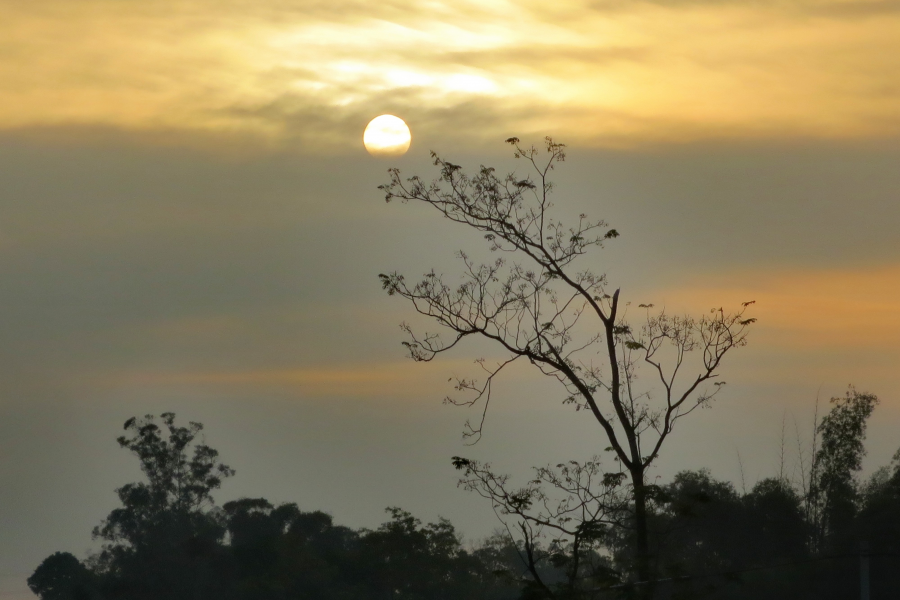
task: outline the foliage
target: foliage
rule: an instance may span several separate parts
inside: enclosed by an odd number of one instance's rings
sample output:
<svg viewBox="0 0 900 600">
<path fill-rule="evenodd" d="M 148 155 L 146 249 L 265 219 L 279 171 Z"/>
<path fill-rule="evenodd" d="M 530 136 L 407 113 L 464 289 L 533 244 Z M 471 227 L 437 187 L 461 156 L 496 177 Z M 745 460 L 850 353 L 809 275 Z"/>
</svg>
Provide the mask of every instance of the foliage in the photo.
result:
<svg viewBox="0 0 900 600">
<path fill-rule="evenodd" d="M 72 554 L 65 552 L 56 552 L 44 560 L 27 580 L 28 585 L 32 592 L 44 600 L 91 600 L 96 597 L 97 592 L 96 587 L 97 583 L 94 574 Z"/>
<path fill-rule="evenodd" d="M 356 566 L 359 560 L 359 534 L 347 528 L 335 525 L 330 515 L 320 511 L 303 512 L 293 503 L 274 506 L 266 500 L 245 498 L 223 505 L 230 542 L 228 549 L 232 562 L 229 577 L 233 579 L 235 596 L 243 600 L 282 598 L 319 598 L 323 600 L 336 600 L 364 597 L 360 589 L 361 574 Z"/>
<path fill-rule="evenodd" d="M 814 456 L 808 502 L 808 508 L 814 527 L 812 544 L 815 548 L 836 551 L 853 549 L 855 545 L 851 529 L 859 499 L 859 485 L 854 476 L 862 467 L 861 461 L 865 454 L 864 444 L 867 422 L 878 402 L 874 395 L 860 392 L 851 387 L 843 397 L 831 398 L 832 408 L 816 427 L 821 442 Z"/>
<path fill-rule="evenodd" d="M 451 523 L 444 519 L 425 525 L 409 513 L 398 508 L 388 508 L 391 519 L 376 530 L 364 532 L 362 539 L 363 561 L 376 597 L 390 597 L 406 600 L 454 600 L 458 598 L 488 598 L 485 582 L 490 584 L 492 577 L 474 557 L 462 547 L 459 537 Z"/>
<path fill-rule="evenodd" d="M 162 428 L 150 414 L 142 419 L 131 418 L 123 425 L 127 433 L 117 439 L 118 444 L 138 457 L 145 481 L 125 485 L 116 491 L 122 506 L 112 511 L 102 524 L 94 529 L 94 537 L 103 540 L 102 552 L 94 560 L 98 572 L 104 575 L 105 595 L 110 598 L 153 599 L 158 597 L 193 599 L 199 594 L 225 593 L 215 574 L 224 558 L 221 546 L 225 528 L 211 496 L 212 491 L 220 487 L 222 480 L 234 474 L 232 469 L 218 461 L 218 452 L 205 444 L 194 443 L 202 428 L 200 423 L 191 423 L 186 427 L 176 426 L 174 413 L 165 413 L 161 415 Z"/>
<path fill-rule="evenodd" d="M 605 471 L 598 459 L 538 468 L 531 479 L 518 486 L 485 463 L 456 457 L 462 486 L 488 498 L 507 526 L 477 546 L 466 546 L 449 520 L 425 524 L 401 508 L 388 508 L 390 519 L 377 528 L 355 530 L 335 524 L 325 511 L 303 511 L 294 503 L 275 505 L 262 498 L 241 498 L 216 507 L 211 494 L 232 471 L 220 463 L 214 449 L 195 443 L 200 424 L 181 429 L 167 413 L 160 428 L 152 417 L 129 421 L 120 444 L 137 455 L 147 479 L 118 489 L 124 507 L 114 510 L 97 531 L 104 544 L 100 553 L 83 561 L 60 551 L 44 559 L 27 582 L 42 600 L 135 600 L 165 598 L 200 600 L 548 600 L 628 598 L 640 590 L 630 578 L 637 543 L 627 529 L 632 519 L 623 471 Z M 863 484 L 857 480 L 867 422 L 878 399 L 852 391 L 833 401 L 831 410 L 816 427 L 823 441 L 817 451 L 817 482 L 835 480 L 852 483 L 851 509 L 841 528 L 810 518 L 810 500 L 783 478 L 763 479 L 743 494 L 703 470 L 679 472 L 669 483 L 649 487 L 648 517 L 654 568 L 661 575 L 652 588 L 654 598 L 728 600 L 816 598 L 826 600 L 852 597 L 859 588 L 859 548 L 840 544 L 869 542 L 873 597 L 891 597 L 900 586 L 900 454 Z"/>
<path fill-rule="evenodd" d="M 621 526 L 628 518 L 628 500 L 623 488 L 624 472 L 603 472 L 598 458 L 580 463 L 576 461 L 534 469 L 534 478 L 521 488 L 511 487 L 509 476 L 494 474 L 490 465 L 454 456 L 453 465 L 464 473 L 458 485 L 489 500 L 511 539 L 518 540 L 517 551 L 528 576 L 520 579 L 526 588 L 533 588 L 535 595 L 564 598 L 575 598 L 596 587 L 620 583 L 605 549 L 609 546 L 610 527 Z M 548 573 L 541 570 L 548 564 L 554 568 Z"/>
<path fill-rule="evenodd" d="M 374 530 L 355 530 L 334 524 L 332 516 L 320 511 L 304 512 L 293 502 L 276 506 L 262 498 L 242 498 L 217 507 L 211 494 L 235 471 L 219 461 L 217 450 L 196 441 L 203 425 L 177 426 L 172 412 L 161 415 L 161 426 L 153 416 L 128 420 L 118 443 L 138 458 L 145 479 L 116 489 L 121 504 L 93 532 L 103 543 L 100 552 L 83 563 L 69 553 L 56 553 L 44 560 L 29 579 L 29 586 L 43 600 L 155 600 L 161 598 L 180 600 L 383 600 L 449 600 L 463 597 L 475 600 L 514 600 L 519 592 L 508 576 L 510 549 L 495 542 L 475 552 L 464 548 L 453 526 L 446 519 L 424 525 L 410 514 L 397 508 L 389 509 L 391 520 Z"/>
</svg>

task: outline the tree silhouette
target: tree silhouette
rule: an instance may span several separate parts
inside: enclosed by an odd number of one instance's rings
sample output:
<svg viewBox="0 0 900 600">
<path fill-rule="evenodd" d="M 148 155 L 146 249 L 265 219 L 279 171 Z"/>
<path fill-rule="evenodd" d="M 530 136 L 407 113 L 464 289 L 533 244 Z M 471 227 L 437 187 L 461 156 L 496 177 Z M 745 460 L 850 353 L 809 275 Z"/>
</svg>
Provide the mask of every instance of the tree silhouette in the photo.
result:
<svg viewBox="0 0 900 600">
<path fill-rule="evenodd" d="M 518 594 L 514 580 L 495 575 L 494 571 L 508 571 L 509 548 L 492 544 L 472 553 L 464 547 L 453 526 L 444 519 L 425 525 L 404 510 L 390 508 L 391 520 L 374 530 L 355 530 L 335 524 L 331 516 L 323 511 L 302 511 L 294 502 L 276 506 L 263 498 L 241 498 L 217 507 L 211 494 L 235 471 L 218 460 L 218 452 L 197 439 L 203 428 L 199 423 L 177 426 L 174 413 L 163 413 L 160 424 L 153 416 L 129 419 L 118 444 L 138 456 L 145 479 L 116 489 L 121 503 L 93 532 L 103 542 L 102 549 L 83 563 L 69 553 L 55 553 L 43 561 L 27 582 L 41 600 L 322 600 L 432 600 L 464 598 L 475 600 L 513 600 Z"/>
<path fill-rule="evenodd" d="M 137 456 L 147 481 L 128 484 L 115 491 L 123 505 L 115 510 L 93 531 L 94 537 L 104 541 L 102 550 L 96 560 L 98 571 L 106 576 L 106 593 L 109 598 L 145 599 L 167 598 L 188 600 L 201 596 L 208 597 L 224 582 L 216 575 L 217 561 L 222 560 L 221 542 L 225 533 L 224 524 L 212 501 L 211 492 L 219 487 L 223 479 L 234 475 L 232 469 L 218 461 L 218 452 L 205 444 L 194 443 L 202 428 L 201 424 L 192 422 L 186 427 L 176 426 L 174 413 L 163 413 L 161 428 L 150 415 L 142 419 L 131 418 L 123 425 L 128 434 L 117 438 L 119 445 Z"/>
<path fill-rule="evenodd" d="M 43 600 L 92 600 L 97 597 L 97 582 L 93 573 L 72 554 L 65 552 L 57 552 L 44 560 L 26 582 L 30 589 Z"/>
<path fill-rule="evenodd" d="M 866 393 L 860 393 L 851 386 L 844 397 L 831 398 L 832 408 L 816 427 L 820 442 L 813 460 L 811 482 L 808 499 L 809 517 L 814 526 L 812 544 L 815 550 L 846 551 L 855 550 L 854 537 L 851 531 L 859 500 L 858 487 L 855 475 L 861 468 L 865 450 L 864 445 L 867 422 L 878 402 L 877 396 Z"/>
<path fill-rule="evenodd" d="M 245 498 L 224 504 L 234 571 L 236 597 L 242 600 L 268 600 L 282 598 L 315 598 L 323 600 L 336 600 L 366 598 L 365 583 L 360 565 L 360 535 L 353 530 L 334 524 L 331 516 L 321 511 L 302 512 L 295 503 L 290 503 L 274 506 L 266 500 Z"/>
<path fill-rule="evenodd" d="M 161 426 L 151 417 L 129 420 L 120 444 L 138 456 L 147 479 L 118 489 L 122 504 L 95 530 L 104 548 L 83 562 L 66 552 L 56 552 L 43 561 L 28 580 L 29 588 L 43 600 L 138 600 L 163 598 L 201 600 L 454 600 L 627 599 L 650 587 L 622 577 L 633 565 L 636 549 L 626 472 L 606 472 L 598 459 L 537 468 L 532 479 L 515 488 L 507 476 L 495 474 L 487 464 L 456 457 L 453 462 L 462 472 L 462 485 L 488 498 L 500 514 L 518 521 L 519 539 L 502 532 L 475 546 L 464 545 L 452 524 L 443 519 L 426 525 L 405 510 L 389 508 L 390 519 L 376 529 L 353 530 L 336 524 L 325 511 L 303 511 L 294 503 L 274 505 L 263 498 L 241 498 L 216 507 L 211 494 L 233 470 L 219 463 L 217 452 L 196 440 L 202 426 L 176 427 L 174 415 L 166 413 Z M 647 486 L 651 550 L 661 579 L 655 582 L 654 597 L 669 600 L 790 600 L 809 597 L 826 600 L 851 597 L 859 587 L 859 559 L 855 541 L 869 541 L 873 598 L 894 597 L 900 582 L 900 452 L 863 485 L 856 480 L 866 423 L 877 400 L 851 389 L 817 425 L 823 442 L 817 452 L 818 514 L 805 511 L 804 498 L 783 478 L 764 479 L 742 494 L 703 470 L 679 472 L 670 483 Z M 809 543 L 812 530 L 822 537 L 817 548 Z M 835 497 L 848 506 L 832 512 Z"/>
<path fill-rule="evenodd" d="M 510 538 L 520 540 L 519 557 L 531 579 L 523 582 L 540 597 L 563 598 L 577 598 L 595 588 L 620 582 L 604 550 L 610 546 L 610 528 L 616 526 L 623 527 L 628 515 L 627 500 L 621 489 L 625 473 L 604 473 L 598 459 L 580 463 L 576 461 L 534 469 L 534 477 L 522 487 L 512 487 L 509 476 L 494 474 L 490 465 L 454 456 L 454 466 L 464 473 L 459 485 L 491 501 L 495 511 L 507 527 Z M 541 571 L 542 564 L 554 566 L 549 578 Z M 508 524 L 506 517 L 517 519 L 518 523 Z"/>
<path fill-rule="evenodd" d="M 490 250 L 503 256 L 491 262 L 479 263 L 460 251 L 461 280 L 448 279 L 432 270 L 413 285 L 397 272 L 379 275 L 387 293 L 408 299 L 417 312 L 434 320 L 451 335 L 448 341 L 433 333 L 416 334 L 410 326 L 403 325 L 409 339 L 404 343 L 414 361 L 429 361 L 471 337 L 487 339 L 506 355 L 496 366 L 481 360 L 484 380 L 458 379 L 456 389 L 473 395 L 467 400 L 447 399 L 454 403 L 471 405 L 483 400 L 483 413 L 477 425 L 468 424 L 467 434 L 477 437 L 481 433 L 494 379 L 507 365 L 522 359 L 563 385 L 565 401 L 589 412 L 600 426 L 617 460 L 628 474 L 633 504 L 632 524 L 636 548 L 635 576 L 644 582 L 652 578 L 649 539 L 647 470 L 656 459 L 677 421 L 712 400 L 723 382 L 715 380 L 725 354 L 745 344 L 747 328 L 754 320 L 743 315 L 748 303 L 734 314 L 717 309 L 698 319 L 652 311 L 652 305 L 641 305 L 647 315 L 641 327 L 633 327 L 626 319 L 626 308 L 618 289 L 608 290 L 605 276 L 577 264 L 584 255 L 619 235 L 604 222 L 582 215 L 569 227 L 553 216 L 549 172 L 565 158 L 565 146 L 546 138 L 546 160 L 535 147 L 523 148 L 516 137 L 506 141 L 515 148 L 515 157 L 526 160 L 535 177 L 497 176 L 493 168 L 483 166 L 471 177 L 461 167 L 432 154 L 440 175 L 429 184 L 417 176 L 402 180 L 398 169 L 390 169 L 390 183 L 380 186 L 387 199 L 423 202 L 451 221 L 482 233 Z M 649 369 L 656 390 L 639 387 L 639 369 Z"/>
</svg>

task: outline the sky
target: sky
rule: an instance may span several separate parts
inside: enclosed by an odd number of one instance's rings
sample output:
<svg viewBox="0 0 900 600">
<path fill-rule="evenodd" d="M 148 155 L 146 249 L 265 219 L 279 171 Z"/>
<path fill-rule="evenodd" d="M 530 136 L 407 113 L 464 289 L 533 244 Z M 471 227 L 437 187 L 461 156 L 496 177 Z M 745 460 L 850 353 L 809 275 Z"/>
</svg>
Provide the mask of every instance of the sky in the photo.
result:
<svg viewBox="0 0 900 600">
<path fill-rule="evenodd" d="M 675 432 L 654 475 L 663 480 L 682 469 L 705 467 L 739 487 L 777 473 L 782 436 L 795 473 L 798 447 L 805 447 L 817 396 L 823 405 L 851 384 L 882 399 L 870 425 L 866 470 L 887 463 L 899 446 L 900 418 L 900 79 L 900 2 L 893 0 L 703 0 L 514 2 L 217 0 L 212 1 L 0 0 L 0 504 L 0 600 L 31 598 L 24 581 L 43 558 L 60 549 L 84 557 L 97 548 L 89 532 L 116 504 L 114 489 L 138 477 L 137 462 L 114 443 L 126 418 L 169 411 L 206 424 L 205 438 L 238 473 L 216 496 L 220 502 L 248 495 L 328 511 L 343 525 L 375 527 L 386 518 L 384 507 L 402 506 L 427 521 L 446 515 L 474 543 L 498 525 L 488 505 L 456 488 L 450 456 L 472 456 L 524 479 L 530 466 L 591 457 L 606 446 L 595 424 L 561 404 L 562 393 L 523 367 L 500 381 L 481 442 L 466 448 L 460 434 L 470 411 L 441 404 L 451 377 L 471 375 L 483 347 L 472 345 L 425 366 L 405 359 L 399 323 L 414 320 L 410 307 L 380 290 L 378 272 L 454 272 L 454 251 L 479 247 L 481 239 L 414 205 L 382 201 L 389 166 L 431 178 L 430 150 L 472 170 L 482 164 L 524 174 L 503 140 L 513 135 L 538 146 L 547 134 L 568 145 L 568 159 L 554 172 L 555 200 L 562 216 L 584 213 L 606 220 L 622 234 L 589 260 L 626 299 L 695 314 L 753 299 L 756 323 L 746 346 L 727 359 L 722 376 L 729 382 L 712 409 L 692 414 Z M 362 132 L 371 118 L 388 113 L 404 118 L 413 133 L 410 151 L 402 157 L 374 158 L 362 146 Z"/>
</svg>

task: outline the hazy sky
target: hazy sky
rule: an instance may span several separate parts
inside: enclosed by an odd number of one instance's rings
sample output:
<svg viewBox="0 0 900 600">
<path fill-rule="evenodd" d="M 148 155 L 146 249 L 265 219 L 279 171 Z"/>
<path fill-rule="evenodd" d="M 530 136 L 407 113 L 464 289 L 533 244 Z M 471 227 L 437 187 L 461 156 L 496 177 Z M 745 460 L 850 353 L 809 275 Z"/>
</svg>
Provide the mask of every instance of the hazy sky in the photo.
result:
<svg viewBox="0 0 900 600">
<path fill-rule="evenodd" d="M 555 174 L 560 211 L 602 217 L 623 234 L 592 262 L 627 299 L 695 312 L 756 299 L 751 345 L 729 357 L 723 376 L 729 383 L 712 410 L 696 413 L 675 433 L 656 474 L 703 466 L 740 485 L 739 452 L 747 484 L 776 472 L 783 415 L 794 448 L 794 418 L 806 436 L 815 400 L 841 394 L 849 382 L 882 398 L 871 425 L 869 466 L 886 463 L 900 444 L 900 61 L 900 0 L 660 0 L 653 2 L 443 2 L 32 0 L 0 0 L 0 490 L 0 600 L 29 598 L 24 580 L 44 557 L 60 549 L 84 556 L 93 549 L 89 531 L 116 505 L 113 489 L 138 477 L 136 461 L 114 443 L 129 416 L 167 411 L 207 424 L 206 439 L 238 473 L 217 496 L 221 502 L 248 494 L 330 511 L 343 525 L 376 526 L 386 506 L 401 505 L 427 520 L 447 516 L 472 540 L 495 526 L 489 506 L 457 489 L 449 457 L 459 454 L 490 460 L 501 469 L 525 476 L 528 465 L 589 457 L 606 446 L 593 422 L 559 404 L 561 393 L 522 369 L 502 380 L 481 444 L 464 448 L 459 435 L 469 412 L 440 404 L 452 375 L 470 375 L 480 349 L 468 348 L 424 367 L 404 359 L 399 322 L 412 318 L 407 306 L 381 292 L 376 274 L 397 268 L 414 276 L 436 266 L 451 273 L 454 251 L 480 242 L 416 206 L 385 203 L 378 189 L 389 166 L 430 176 L 429 149 L 473 169 L 482 163 L 523 172 L 501 140 L 513 135 L 537 144 L 547 134 L 569 144 L 569 158 Z M 412 148 L 402 159 L 373 159 L 361 147 L 367 121 L 384 112 L 404 117 L 413 132 Z"/>
</svg>

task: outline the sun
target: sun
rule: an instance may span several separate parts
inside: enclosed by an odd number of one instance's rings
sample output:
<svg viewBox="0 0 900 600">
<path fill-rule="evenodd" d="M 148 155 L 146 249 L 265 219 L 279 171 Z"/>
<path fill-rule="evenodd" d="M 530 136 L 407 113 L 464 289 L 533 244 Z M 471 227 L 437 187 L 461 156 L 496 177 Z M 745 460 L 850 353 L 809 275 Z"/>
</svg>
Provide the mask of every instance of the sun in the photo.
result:
<svg viewBox="0 0 900 600">
<path fill-rule="evenodd" d="M 366 127 L 363 138 L 365 148 L 372 156 L 399 156 L 405 154 L 411 144 L 411 133 L 406 123 L 398 117 L 386 114 L 372 119 Z"/>
</svg>

